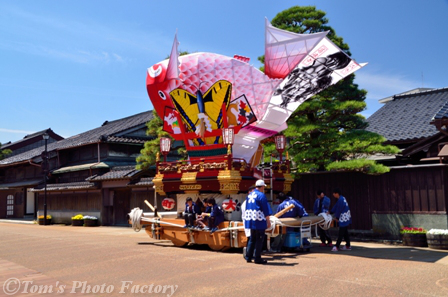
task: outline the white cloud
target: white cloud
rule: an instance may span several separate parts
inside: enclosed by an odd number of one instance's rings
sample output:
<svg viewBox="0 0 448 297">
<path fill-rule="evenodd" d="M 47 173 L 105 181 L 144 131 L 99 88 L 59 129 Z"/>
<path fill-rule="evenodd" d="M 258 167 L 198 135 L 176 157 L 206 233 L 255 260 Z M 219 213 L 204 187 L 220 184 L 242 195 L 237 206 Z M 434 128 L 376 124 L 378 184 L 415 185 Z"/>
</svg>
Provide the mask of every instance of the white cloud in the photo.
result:
<svg viewBox="0 0 448 297">
<path fill-rule="evenodd" d="M 400 74 L 378 73 L 371 71 L 367 69 L 363 70 L 356 73 L 356 78 L 355 82 L 359 85 L 359 87 L 368 91 L 366 101 L 367 105 L 367 109 L 360 113 L 367 118 L 368 118 L 380 108 L 384 105 L 378 102 L 381 99 L 401 93 L 410 90 L 420 87 L 420 82 L 414 81 L 406 78 L 406 76 Z"/>
<path fill-rule="evenodd" d="M 37 132 L 35 131 L 18 130 L 9 129 L 1 128 L 0 129 L 1 132 L 17 134 L 31 134 Z"/>
<path fill-rule="evenodd" d="M 368 90 L 367 98 L 373 100 L 378 100 L 406 91 L 420 87 L 420 82 L 413 81 L 408 79 L 404 76 L 399 74 L 395 74 L 377 73 L 370 72 L 366 69 L 365 71 L 360 71 L 356 73 L 356 82 L 360 88 Z"/>
<path fill-rule="evenodd" d="M 123 62 L 124 61 L 122 57 L 119 55 L 115 53 L 112 54 L 117 62 Z"/>
<path fill-rule="evenodd" d="M 88 64 L 105 63 L 122 63 L 132 60 L 117 53 L 117 48 L 121 53 L 138 51 L 143 52 L 149 56 L 155 53 L 159 55 L 166 52 L 165 46 L 150 48 L 150 44 L 160 44 L 169 46 L 172 42 L 172 36 L 167 37 L 156 32 L 143 31 L 131 24 L 127 26 L 113 27 L 105 26 L 94 19 L 85 19 L 81 21 L 70 19 L 65 19 L 48 14 L 39 14 L 16 7 L 5 7 L 6 11 L 0 12 L 0 32 L 3 36 L 0 40 L 0 48 L 32 55 L 43 56 L 50 58 L 67 60 L 76 63 Z M 11 23 L 6 24 L 1 18 L 7 15 Z"/>
</svg>

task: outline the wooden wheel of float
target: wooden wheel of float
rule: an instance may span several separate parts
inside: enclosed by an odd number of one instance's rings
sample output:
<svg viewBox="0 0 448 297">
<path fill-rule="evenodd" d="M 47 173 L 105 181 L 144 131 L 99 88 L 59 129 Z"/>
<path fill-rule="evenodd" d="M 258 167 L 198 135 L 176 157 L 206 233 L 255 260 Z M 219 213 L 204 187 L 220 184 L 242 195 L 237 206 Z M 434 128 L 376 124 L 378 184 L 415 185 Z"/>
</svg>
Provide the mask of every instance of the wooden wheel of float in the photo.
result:
<svg viewBox="0 0 448 297">
<path fill-rule="evenodd" d="M 174 246 L 179 247 L 184 247 L 188 245 L 188 242 L 183 241 L 181 240 L 175 239 L 171 239 L 171 243 L 172 242 Z"/>
</svg>

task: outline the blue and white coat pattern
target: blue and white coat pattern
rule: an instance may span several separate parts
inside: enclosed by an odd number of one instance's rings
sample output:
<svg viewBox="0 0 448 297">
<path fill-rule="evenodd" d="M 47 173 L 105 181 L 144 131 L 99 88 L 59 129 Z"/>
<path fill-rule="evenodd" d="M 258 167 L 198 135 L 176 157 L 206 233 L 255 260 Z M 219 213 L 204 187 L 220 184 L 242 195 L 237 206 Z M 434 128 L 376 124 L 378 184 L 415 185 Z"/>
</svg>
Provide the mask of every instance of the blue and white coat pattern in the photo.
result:
<svg viewBox="0 0 448 297">
<path fill-rule="evenodd" d="M 266 217 L 272 215 L 272 211 L 270 205 L 268 204 L 266 196 L 261 192 L 257 189 L 253 190 L 248 196 L 246 200 L 246 209 L 244 214 L 245 228 L 251 229 L 262 230 L 267 229 Z"/>
<path fill-rule="evenodd" d="M 335 215 L 333 216 L 339 220 L 339 226 L 341 227 L 345 227 L 352 223 L 350 209 L 345 197 L 344 196 L 340 196 L 337 202 L 333 207 L 331 211 L 332 215 L 333 213 Z"/>
<path fill-rule="evenodd" d="M 285 218 L 304 217 L 308 216 L 308 214 L 302 204 L 291 197 L 288 197 L 278 206 L 277 213 L 288 207 L 289 205 L 293 204 L 295 207 L 289 210 L 280 217 Z"/>
<path fill-rule="evenodd" d="M 331 199 L 326 196 L 325 195 L 322 199 L 318 198 L 316 199 L 314 204 L 313 209 L 315 215 L 319 215 L 320 212 L 319 211 L 321 205 L 319 204 L 322 204 L 322 208 L 321 212 L 323 212 L 325 213 L 329 211 L 331 201 L 329 200 Z"/>
</svg>

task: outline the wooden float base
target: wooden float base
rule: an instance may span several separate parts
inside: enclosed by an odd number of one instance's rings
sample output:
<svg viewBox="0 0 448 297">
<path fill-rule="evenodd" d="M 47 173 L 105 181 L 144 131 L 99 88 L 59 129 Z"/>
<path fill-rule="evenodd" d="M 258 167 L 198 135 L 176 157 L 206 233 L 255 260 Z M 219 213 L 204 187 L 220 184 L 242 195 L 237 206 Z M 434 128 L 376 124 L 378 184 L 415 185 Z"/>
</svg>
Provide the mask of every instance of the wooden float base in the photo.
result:
<svg viewBox="0 0 448 297">
<path fill-rule="evenodd" d="M 152 238 L 162 240 L 170 240 L 176 247 L 185 247 L 188 243 L 199 244 L 207 244 L 212 250 L 219 251 L 227 250 L 233 247 L 240 248 L 247 246 L 247 239 L 243 228 L 234 230 L 221 230 L 230 227 L 243 227 L 243 222 L 231 221 L 226 221 L 220 224 L 218 229 L 221 229 L 211 234 L 209 231 L 205 231 L 194 229 L 190 229 L 163 224 L 150 223 L 142 220 L 140 224 L 146 225 L 145 232 Z M 323 220 L 322 217 L 314 216 L 308 216 L 310 217 L 298 218 L 281 218 L 280 221 L 284 224 L 292 226 L 300 226 L 303 221 L 308 221 L 303 225 L 315 224 Z M 161 221 L 182 226 L 185 224 L 184 219 L 177 219 L 163 218 Z M 272 234 L 286 233 L 286 228 L 282 228 L 281 232 L 278 225 Z"/>
<path fill-rule="evenodd" d="M 207 244 L 212 250 L 219 251 L 230 249 L 232 247 L 244 247 L 247 243 L 247 239 L 244 232 L 244 229 L 218 231 L 211 234 L 209 231 L 205 231 L 194 229 L 189 229 L 163 224 L 150 224 L 145 229 L 146 233 L 152 238 L 169 240 L 176 246 L 181 247 L 185 246 L 189 243 L 200 244 Z M 232 227 L 236 227 L 243 226 L 243 222 L 233 222 L 225 221 L 219 225 L 218 229 L 228 228 L 232 223 Z M 180 225 L 184 225 L 184 219 L 163 219 L 164 222 Z M 142 224 L 149 224 L 147 222 L 142 221 Z"/>
</svg>

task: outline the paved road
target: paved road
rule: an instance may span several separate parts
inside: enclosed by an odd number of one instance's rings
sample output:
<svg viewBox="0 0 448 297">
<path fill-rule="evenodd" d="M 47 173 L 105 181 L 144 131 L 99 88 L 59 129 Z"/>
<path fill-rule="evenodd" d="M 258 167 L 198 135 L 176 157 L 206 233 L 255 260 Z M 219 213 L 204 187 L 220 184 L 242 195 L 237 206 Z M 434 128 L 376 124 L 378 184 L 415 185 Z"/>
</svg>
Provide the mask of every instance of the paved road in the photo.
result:
<svg viewBox="0 0 448 297">
<path fill-rule="evenodd" d="M 94 228 L 63 226 L 45 226 L 4 223 L 0 222 L 0 296 L 6 296 L 5 289 L 13 291 L 20 284 L 19 293 L 12 296 L 76 296 L 144 296 L 238 296 L 387 296 L 448 296 L 448 251 L 439 251 L 422 248 L 418 249 L 371 243 L 353 243 L 353 251 L 333 253 L 326 248 L 314 247 L 310 253 L 289 253 L 265 255 L 271 261 L 266 265 L 246 264 L 239 250 L 224 252 L 214 252 L 205 247 L 175 248 L 168 242 L 157 242 L 149 238 L 144 231 L 137 233 L 129 228 L 109 227 L 98 227 Z M 49 289 L 52 285 L 53 294 L 39 294 L 39 290 Z M 6 280 L 17 277 L 17 283 Z"/>
</svg>

